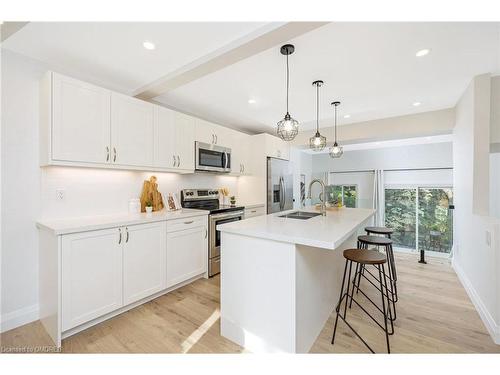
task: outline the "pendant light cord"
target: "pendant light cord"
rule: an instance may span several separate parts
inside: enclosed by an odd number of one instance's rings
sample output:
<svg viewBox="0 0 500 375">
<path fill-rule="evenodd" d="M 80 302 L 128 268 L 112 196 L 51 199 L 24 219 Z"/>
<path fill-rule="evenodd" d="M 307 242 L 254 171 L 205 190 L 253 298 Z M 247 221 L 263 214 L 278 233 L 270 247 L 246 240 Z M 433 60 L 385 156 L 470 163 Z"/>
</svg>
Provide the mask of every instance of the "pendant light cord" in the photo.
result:
<svg viewBox="0 0 500 375">
<path fill-rule="evenodd" d="M 316 84 L 317 88 L 317 134 L 319 131 L 319 83 Z"/>
<path fill-rule="evenodd" d="M 335 114 L 334 119 L 335 119 L 334 130 L 334 143 L 337 143 L 337 105 L 334 105 L 334 110 Z"/>
<path fill-rule="evenodd" d="M 288 59 L 289 55 L 287 53 L 286 58 L 286 87 L 287 85 L 286 92 L 286 105 L 287 113 L 289 113 L 289 63 Z"/>
</svg>

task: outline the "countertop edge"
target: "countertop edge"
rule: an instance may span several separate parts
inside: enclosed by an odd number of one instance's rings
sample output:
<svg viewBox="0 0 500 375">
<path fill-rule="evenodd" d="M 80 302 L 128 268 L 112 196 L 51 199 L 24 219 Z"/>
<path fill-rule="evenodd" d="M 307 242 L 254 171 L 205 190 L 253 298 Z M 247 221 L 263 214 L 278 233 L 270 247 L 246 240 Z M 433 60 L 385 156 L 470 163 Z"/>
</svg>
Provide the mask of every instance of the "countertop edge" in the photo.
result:
<svg viewBox="0 0 500 375">
<path fill-rule="evenodd" d="M 247 230 L 243 229 L 224 228 L 218 229 L 223 233 L 235 234 L 274 241 L 299 245 L 321 248 L 329 250 L 334 250 L 338 247 L 350 236 L 357 230 L 360 225 L 375 215 L 375 209 L 371 213 L 367 213 L 363 219 L 359 221 L 359 223 L 349 230 L 342 236 L 333 243 L 311 239 L 297 238 L 291 238 L 288 236 L 278 234 L 258 233 L 251 229 Z"/>
<path fill-rule="evenodd" d="M 117 214 L 115 219 L 113 219 L 113 215 L 95 215 L 96 222 L 100 218 L 109 216 L 109 221 L 69 226 L 64 228 L 58 228 L 57 225 L 53 224 L 53 221 L 76 220 L 81 218 L 73 218 L 50 220 L 40 220 L 36 221 L 36 227 L 40 230 L 47 231 L 55 235 L 61 235 L 102 229 L 106 229 L 118 227 L 126 225 L 134 225 L 151 223 L 165 221 L 169 221 L 200 216 L 208 216 L 209 212 L 202 210 L 197 210 L 183 209 L 183 213 L 178 213 L 174 211 L 168 211 L 155 214 L 148 216 L 144 213 L 138 214 L 130 214 L 130 218 L 127 218 L 127 214 L 123 214 L 123 218 L 118 217 L 122 214 Z M 91 220 L 92 217 L 82 217 L 81 220 Z M 134 215 L 141 215 L 138 217 L 134 217 Z"/>
</svg>

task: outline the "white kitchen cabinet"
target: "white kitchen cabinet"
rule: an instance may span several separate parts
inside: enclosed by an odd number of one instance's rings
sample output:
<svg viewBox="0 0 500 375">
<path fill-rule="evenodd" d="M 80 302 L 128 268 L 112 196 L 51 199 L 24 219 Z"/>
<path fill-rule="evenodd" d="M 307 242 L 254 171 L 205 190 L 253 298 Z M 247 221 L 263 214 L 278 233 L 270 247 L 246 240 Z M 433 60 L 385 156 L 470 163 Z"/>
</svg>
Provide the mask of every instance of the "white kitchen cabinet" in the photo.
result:
<svg viewBox="0 0 500 375">
<path fill-rule="evenodd" d="M 194 142 L 195 124 L 195 119 L 192 117 L 179 112 L 175 112 L 174 120 L 175 122 L 175 137 L 176 141 L 175 148 L 178 158 L 177 169 L 190 171 L 194 171 L 195 165 L 195 146 Z"/>
<path fill-rule="evenodd" d="M 236 131 L 232 131 L 229 147 L 231 148 L 231 175 L 251 175 L 251 170 L 250 147 L 250 136 Z"/>
<path fill-rule="evenodd" d="M 155 167 L 184 171 L 194 171 L 194 131 L 195 125 L 193 117 L 158 106 L 155 109 L 154 146 L 154 163 Z"/>
<path fill-rule="evenodd" d="M 278 137 L 272 136 L 270 136 L 268 140 L 268 146 L 267 144 L 268 152 L 268 156 L 289 160 L 289 144 Z"/>
<path fill-rule="evenodd" d="M 180 283 L 194 277 L 207 272 L 208 252 L 208 235 L 207 218 L 205 216 L 202 220 L 186 219 L 169 222 L 169 228 L 172 224 L 172 230 L 167 230 L 167 288 Z"/>
<path fill-rule="evenodd" d="M 106 163 L 110 161 L 110 103 L 111 91 L 55 73 L 48 73 L 44 78 L 41 85 L 41 100 L 40 111 L 43 117 L 41 126 L 47 130 L 39 135 L 45 147 L 41 147 L 43 161 L 50 159 L 66 162 L 99 163 Z"/>
<path fill-rule="evenodd" d="M 196 126 L 195 137 L 196 141 L 202 142 L 210 144 L 215 144 L 224 147 L 228 147 L 231 141 L 231 130 L 226 128 L 209 122 L 201 119 L 196 119 Z"/>
<path fill-rule="evenodd" d="M 122 232 L 123 256 L 123 301 L 124 305 L 130 304 L 165 289 L 166 285 L 166 222 L 156 222 L 125 227 L 121 228 Z"/>
<path fill-rule="evenodd" d="M 244 214 L 244 219 L 253 218 L 251 217 L 261 216 L 266 214 L 265 209 L 265 205 L 264 204 L 257 206 L 245 207 Z"/>
<path fill-rule="evenodd" d="M 151 103 L 146 102 L 124 95 L 113 92 L 111 96 L 111 160 L 113 164 L 128 166 L 153 167 L 153 147 L 154 107 Z"/>
<path fill-rule="evenodd" d="M 122 294 L 122 247 L 118 228 L 114 228 L 66 235 L 62 237 L 62 331 L 67 330 L 117 309 L 123 305 Z"/>
</svg>

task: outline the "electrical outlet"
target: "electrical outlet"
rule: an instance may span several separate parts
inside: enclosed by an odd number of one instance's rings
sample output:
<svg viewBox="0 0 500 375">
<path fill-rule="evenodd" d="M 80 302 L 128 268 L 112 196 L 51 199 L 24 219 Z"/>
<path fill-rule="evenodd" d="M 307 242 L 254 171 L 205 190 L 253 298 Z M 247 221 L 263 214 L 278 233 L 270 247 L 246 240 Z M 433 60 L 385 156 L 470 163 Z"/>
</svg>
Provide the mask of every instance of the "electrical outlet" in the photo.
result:
<svg viewBox="0 0 500 375">
<path fill-rule="evenodd" d="M 65 189 L 56 189 L 56 196 L 58 200 L 64 200 L 65 196 Z"/>
<path fill-rule="evenodd" d="M 486 231 L 486 243 L 488 247 L 491 247 L 491 233 L 490 231 Z"/>
</svg>

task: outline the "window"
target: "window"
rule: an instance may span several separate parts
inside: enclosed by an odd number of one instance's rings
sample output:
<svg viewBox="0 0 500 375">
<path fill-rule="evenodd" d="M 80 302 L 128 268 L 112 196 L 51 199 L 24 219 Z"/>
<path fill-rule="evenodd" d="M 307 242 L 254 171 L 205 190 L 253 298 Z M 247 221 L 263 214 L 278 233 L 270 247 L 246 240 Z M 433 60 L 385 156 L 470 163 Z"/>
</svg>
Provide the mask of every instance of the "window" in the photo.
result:
<svg viewBox="0 0 500 375">
<path fill-rule="evenodd" d="M 326 190 L 327 192 L 327 199 L 329 203 L 334 204 L 340 201 L 343 206 L 354 208 L 357 206 L 357 185 L 329 185 Z"/>
<path fill-rule="evenodd" d="M 385 188 L 385 223 L 387 227 L 393 228 L 394 232 L 392 236 L 395 246 L 405 248 L 438 252 L 443 253 L 450 253 L 453 241 L 453 233 L 452 215 L 449 207 L 452 203 L 452 188 L 407 187 L 409 188 Z"/>
</svg>

